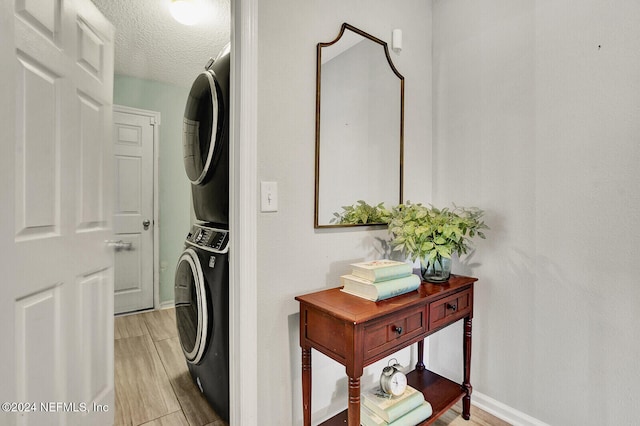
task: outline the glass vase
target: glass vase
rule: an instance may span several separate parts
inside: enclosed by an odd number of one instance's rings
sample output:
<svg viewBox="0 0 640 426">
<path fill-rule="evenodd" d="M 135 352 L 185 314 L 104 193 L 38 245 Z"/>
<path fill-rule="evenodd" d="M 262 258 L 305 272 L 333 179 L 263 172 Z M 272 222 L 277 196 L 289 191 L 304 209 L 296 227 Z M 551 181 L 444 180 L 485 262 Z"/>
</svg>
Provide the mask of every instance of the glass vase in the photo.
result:
<svg viewBox="0 0 640 426">
<path fill-rule="evenodd" d="M 441 258 L 430 262 L 427 260 L 421 263 L 421 274 L 423 279 L 428 282 L 437 283 L 443 283 L 449 280 L 451 270 L 451 266 L 452 260 L 449 258 Z M 425 267 L 424 265 L 428 265 Z"/>
</svg>

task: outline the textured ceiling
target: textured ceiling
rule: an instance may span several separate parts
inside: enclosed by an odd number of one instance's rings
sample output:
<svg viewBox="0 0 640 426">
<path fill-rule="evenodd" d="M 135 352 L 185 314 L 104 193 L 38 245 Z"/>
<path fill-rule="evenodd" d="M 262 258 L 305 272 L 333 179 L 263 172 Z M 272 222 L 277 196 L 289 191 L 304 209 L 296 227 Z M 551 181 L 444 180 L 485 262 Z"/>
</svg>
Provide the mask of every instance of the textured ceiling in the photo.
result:
<svg viewBox="0 0 640 426">
<path fill-rule="evenodd" d="M 215 57 L 230 40 L 230 0 L 200 0 L 206 8 L 202 22 L 192 26 L 185 26 L 174 20 L 169 12 L 169 0 L 91 0 L 112 23 L 116 29 L 115 52 L 115 73 L 168 83 L 188 88 L 211 56 Z"/>
</svg>

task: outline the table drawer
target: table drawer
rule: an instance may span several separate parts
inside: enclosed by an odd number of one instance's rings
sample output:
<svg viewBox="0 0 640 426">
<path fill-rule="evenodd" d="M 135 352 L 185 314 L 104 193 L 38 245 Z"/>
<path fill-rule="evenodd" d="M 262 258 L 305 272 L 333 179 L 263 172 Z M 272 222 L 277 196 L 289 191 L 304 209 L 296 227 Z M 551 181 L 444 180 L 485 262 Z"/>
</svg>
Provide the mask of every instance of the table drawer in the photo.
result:
<svg viewBox="0 0 640 426">
<path fill-rule="evenodd" d="M 426 311 L 424 305 L 392 315 L 368 325 L 364 329 L 364 359 L 366 360 L 382 353 L 388 351 L 417 336 L 426 332 Z"/>
<path fill-rule="evenodd" d="M 468 289 L 444 298 L 430 303 L 429 306 L 429 331 L 442 327 L 468 315 L 472 309 L 472 303 L 473 293 L 472 289 Z"/>
</svg>

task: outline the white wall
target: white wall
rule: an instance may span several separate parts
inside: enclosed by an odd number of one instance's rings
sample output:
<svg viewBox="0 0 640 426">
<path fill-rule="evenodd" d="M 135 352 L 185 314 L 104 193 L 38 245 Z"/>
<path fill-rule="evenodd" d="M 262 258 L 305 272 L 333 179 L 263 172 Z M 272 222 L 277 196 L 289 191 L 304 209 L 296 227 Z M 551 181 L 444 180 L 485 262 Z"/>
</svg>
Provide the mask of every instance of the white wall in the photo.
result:
<svg viewBox="0 0 640 426">
<path fill-rule="evenodd" d="M 640 270 L 635 255 L 640 242 L 640 190 L 640 2 L 488 0 L 436 0 L 433 7 L 434 173 L 433 200 L 438 204 L 475 205 L 486 209 L 491 230 L 469 263 L 453 267 L 477 276 L 472 381 L 475 390 L 551 425 L 637 425 L 638 354 L 640 350 L 640 286 L 637 280 Z M 435 355 L 460 337 L 451 334 L 447 339 L 432 339 L 431 352 Z M 455 366 L 440 363 L 436 367 L 451 375 Z"/>
<path fill-rule="evenodd" d="M 315 118 L 315 58 L 317 42 L 333 40 L 344 21 L 389 42 L 393 28 L 402 28 L 404 49 L 399 56 L 392 53 L 394 63 L 405 79 L 406 196 L 413 201 L 428 201 L 431 196 L 430 176 L 431 134 L 431 18 L 430 2 L 415 0 L 398 3 L 379 0 L 304 2 L 293 0 L 277 0 L 262 4 L 259 13 L 259 32 L 258 179 L 278 182 L 279 212 L 258 214 L 258 332 L 259 338 L 258 361 L 259 412 L 266 425 L 301 424 L 300 351 L 298 337 L 298 304 L 293 300 L 296 295 L 339 285 L 338 276 L 348 271 L 348 264 L 355 260 L 379 258 L 383 255 L 378 238 L 387 238 L 386 230 L 363 230 L 315 231 L 313 227 Z M 313 418 L 317 420 L 346 407 L 347 387 L 343 367 L 313 352 Z M 372 381 L 374 371 L 367 370 L 363 381 Z"/>
</svg>

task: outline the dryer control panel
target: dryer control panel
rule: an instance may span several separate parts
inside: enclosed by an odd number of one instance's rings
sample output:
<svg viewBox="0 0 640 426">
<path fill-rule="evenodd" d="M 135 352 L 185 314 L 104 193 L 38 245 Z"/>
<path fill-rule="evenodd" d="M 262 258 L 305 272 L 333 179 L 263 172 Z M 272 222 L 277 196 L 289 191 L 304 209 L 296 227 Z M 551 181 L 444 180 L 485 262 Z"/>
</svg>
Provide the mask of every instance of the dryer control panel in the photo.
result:
<svg viewBox="0 0 640 426">
<path fill-rule="evenodd" d="M 229 248 L 229 231 L 227 230 L 210 227 L 209 226 L 194 224 L 186 239 L 186 243 L 200 248 L 206 250 L 217 253 L 227 253 Z"/>
</svg>

